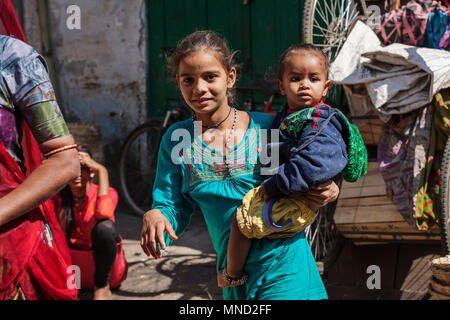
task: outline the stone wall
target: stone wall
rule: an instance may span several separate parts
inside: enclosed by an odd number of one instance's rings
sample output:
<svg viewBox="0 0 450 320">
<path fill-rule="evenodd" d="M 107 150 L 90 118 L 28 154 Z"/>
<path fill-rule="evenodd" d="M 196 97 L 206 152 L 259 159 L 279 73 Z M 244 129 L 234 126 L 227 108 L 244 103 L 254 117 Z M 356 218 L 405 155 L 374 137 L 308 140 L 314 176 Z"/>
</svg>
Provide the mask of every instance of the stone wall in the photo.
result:
<svg viewBox="0 0 450 320">
<path fill-rule="evenodd" d="M 128 133 L 135 127 L 146 119 L 146 19 L 145 0 L 122 1 L 118 0 L 49 0 L 48 15 L 58 93 L 59 103 L 67 121 L 98 125 L 100 129 L 105 163 L 109 170 L 113 185 L 117 183 L 118 174 L 117 169 L 121 147 Z M 25 0 L 23 16 L 25 34 L 28 42 L 38 50 L 42 49 L 36 1 Z M 80 29 L 69 29 L 67 22 L 73 15 L 66 10 L 71 5 L 76 5 L 80 10 Z"/>
</svg>

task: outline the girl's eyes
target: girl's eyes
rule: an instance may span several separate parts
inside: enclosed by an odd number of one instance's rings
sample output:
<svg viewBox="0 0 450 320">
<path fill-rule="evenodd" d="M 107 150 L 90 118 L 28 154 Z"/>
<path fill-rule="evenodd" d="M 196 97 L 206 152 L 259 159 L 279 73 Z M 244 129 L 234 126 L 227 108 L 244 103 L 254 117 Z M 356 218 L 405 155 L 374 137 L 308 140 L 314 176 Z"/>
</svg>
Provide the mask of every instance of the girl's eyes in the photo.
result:
<svg viewBox="0 0 450 320">
<path fill-rule="evenodd" d="M 182 79 L 182 82 L 185 84 L 192 84 L 194 82 L 194 78 L 190 77 L 186 77 Z M 213 81 L 219 76 L 215 74 L 214 74 L 210 74 L 205 77 L 207 81 Z"/>
</svg>

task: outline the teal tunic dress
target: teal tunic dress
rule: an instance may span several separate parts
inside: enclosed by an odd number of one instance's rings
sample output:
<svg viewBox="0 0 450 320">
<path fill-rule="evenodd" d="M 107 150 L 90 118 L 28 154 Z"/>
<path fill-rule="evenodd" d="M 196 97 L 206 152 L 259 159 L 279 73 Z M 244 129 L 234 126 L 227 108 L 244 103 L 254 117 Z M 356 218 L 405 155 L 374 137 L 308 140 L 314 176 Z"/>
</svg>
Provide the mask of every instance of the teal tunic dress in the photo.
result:
<svg viewBox="0 0 450 320">
<path fill-rule="evenodd" d="M 265 177 L 260 175 L 260 156 L 264 140 L 260 131 L 271 128 L 273 116 L 267 114 L 250 112 L 251 122 L 243 139 L 225 155 L 205 144 L 200 138 L 191 119 L 173 124 L 163 136 L 158 156 L 158 164 L 153 193 L 154 202 L 152 207 L 160 210 L 168 219 L 179 237 L 186 228 L 197 204 L 201 210 L 218 257 L 217 271 L 226 266 L 227 245 L 230 232 L 231 219 L 246 193 L 253 188 L 261 184 Z M 244 269 L 249 276 L 247 283 L 242 286 L 223 289 L 224 299 L 327 299 L 327 295 L 304 231 L 290 238 L 278 239 L 254 239 Z M 166 233 L 166 244 L 173 242 Z"/>
</svg>

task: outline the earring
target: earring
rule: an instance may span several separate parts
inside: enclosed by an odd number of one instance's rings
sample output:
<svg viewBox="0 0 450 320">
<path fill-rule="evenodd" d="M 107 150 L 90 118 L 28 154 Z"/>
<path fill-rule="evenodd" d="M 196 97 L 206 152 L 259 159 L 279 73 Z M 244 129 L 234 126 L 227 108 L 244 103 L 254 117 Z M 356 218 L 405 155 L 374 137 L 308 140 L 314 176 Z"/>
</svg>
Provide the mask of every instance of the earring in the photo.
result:
<svg viewBox="0 0 450 320">
<path fill-rule="evenodd" d="M 92 180 L 95 176 L 95 174 L 94 173 L 90 173 L 90 177 Z"/>
</svg>

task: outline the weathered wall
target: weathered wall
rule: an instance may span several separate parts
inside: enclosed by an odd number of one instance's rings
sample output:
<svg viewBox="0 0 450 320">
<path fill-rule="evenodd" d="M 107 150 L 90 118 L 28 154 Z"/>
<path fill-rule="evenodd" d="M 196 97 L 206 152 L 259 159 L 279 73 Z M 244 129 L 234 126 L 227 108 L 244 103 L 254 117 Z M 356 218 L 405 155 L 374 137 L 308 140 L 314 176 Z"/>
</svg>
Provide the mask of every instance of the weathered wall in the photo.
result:
<svg viewBox="0 0 450 320">
<path fill-rule="evenodd" d="M 146 119 L 146 27 L 145 0 L 122 1 L 118 0 L 49 0 L 49 20 L 53 54 L 59 90 L 59 102 L 67 121 L 73 122 L 92 123 L 99 125 L 101 131 L 105 163 L 110 170 L 112 180 L 117 181 L 117 165 L 121 146 L 127 134 L 136 126 Z M 24 28 L 28 41 L 38 48 L 41 40 L 35 24 L 39 22 L 35 2 L 28 0 L 24 10 Z M 66 23 L 71 14 L 66 13 L 69 5 L 78 5 L 81 13 L 81 30 L 69 30 Z"/>
</svg>

